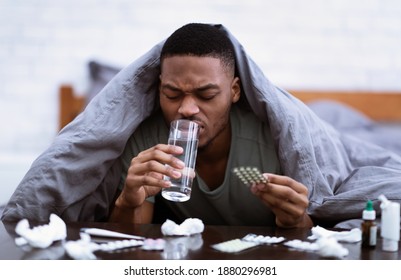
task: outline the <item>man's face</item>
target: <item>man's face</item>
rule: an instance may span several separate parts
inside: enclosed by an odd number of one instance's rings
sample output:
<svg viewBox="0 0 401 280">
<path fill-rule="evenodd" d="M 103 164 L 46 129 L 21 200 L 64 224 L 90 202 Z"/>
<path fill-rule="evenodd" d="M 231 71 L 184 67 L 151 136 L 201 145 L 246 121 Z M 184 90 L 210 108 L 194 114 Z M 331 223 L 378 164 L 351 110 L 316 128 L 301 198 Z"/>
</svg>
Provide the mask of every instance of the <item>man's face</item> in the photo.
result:
<svg viewBox="0 0 401 280">
<path fill-rule="evenodd" d="M 220 59 L 211 57 L 183 56 L 174 56 L 165 58 L 162 63 L 160 79 L 160 104 L 165 120 L 168 124 L 172 121 L 178 119 L 188 119 L 196 122 L 200 125 L 199 144 L 199 148 L 203 148 L 212 142 L 229 129 L 229 114 L 232 103 L 237 102 L 240 96 L 240 90 L 239 79 L 233 77 L 233 74 L 228 72 L 221 64 Z"/>
</svg>

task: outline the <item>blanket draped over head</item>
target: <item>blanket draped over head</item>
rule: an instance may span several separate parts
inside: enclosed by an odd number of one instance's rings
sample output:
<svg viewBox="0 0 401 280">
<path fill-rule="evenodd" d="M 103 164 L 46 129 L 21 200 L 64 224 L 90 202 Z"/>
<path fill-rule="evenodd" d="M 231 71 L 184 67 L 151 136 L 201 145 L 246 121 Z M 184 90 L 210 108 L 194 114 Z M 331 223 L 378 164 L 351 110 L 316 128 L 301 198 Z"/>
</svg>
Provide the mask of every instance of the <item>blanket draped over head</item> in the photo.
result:
<svg viewBox="0 0 401 280">
<path fill-rule="evenodd" d="M 107 219 L 114 201 L 122 170 L 119 158 L 127 141 L 141 122 L 151 114 L 158 105 L 158 89 L 160 69 L 160 52 L 164 42 L 161 42 L 144 55 L 118 73 L 95 98 L 91 101 L 80 115 L 60 132 L 48 149 L 36 159 L 12 196 L 3 213 L 2 220 L 15 221 L 24 218 L 40 221 L 47 221 L 51 212 L 59 215 L 66 221 L 103 221 Z M 283 173 L 308 187 L 310 203 L 307 212 L 317 221 L 325 221 L 333 224 L 350 219 L 360 218 L 362 212 L 368 199 L 374 200 L 376 210 L 380 212 L 377 199 L 380 194 L 384 194 L 390 200 L 401 202 L 401 158 L 394 154 L 378 147 L 339 133 L 329 125 L 318 118 L 308 107 L 287 92 L 275 86 L 266 78 L 261 70 L 246 53 L 242 46 L 224 26 L 216 25 L 227 33 L 235 48 L 237 69 L 242 85 L 242 98 L 245 97 L 251 108 L 260 119 L 269 122 Z"/>
</svg>

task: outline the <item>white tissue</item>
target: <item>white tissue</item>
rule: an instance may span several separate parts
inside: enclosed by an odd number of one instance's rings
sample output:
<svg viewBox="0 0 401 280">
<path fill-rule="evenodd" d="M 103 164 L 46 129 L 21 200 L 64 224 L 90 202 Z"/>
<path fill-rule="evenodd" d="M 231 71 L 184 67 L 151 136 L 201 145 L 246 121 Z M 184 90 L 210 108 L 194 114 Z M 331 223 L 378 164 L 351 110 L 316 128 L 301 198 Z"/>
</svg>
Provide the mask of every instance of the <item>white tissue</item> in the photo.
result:
<svg viewBox="0 0 401 280">
<path fill-rule="evenodd" d="M 312 235 L 307 238 L 310 240 L 317 240 L 314 242 L 309 242 L 298 240 L 294 240 L 284 243 L 285 245 L 296 249 L 316 252 L 321 256 L 325 257 L 329 257 L 342 258 L 348 255 L 349 253 L 348 249 L 342 246 L 339 242 L 345 242 L 352 243 L 361 241 L 361 230 L 357 228 L 353 229 L 349 231 L 331 231 L 318 226 L 311 228 Z"/>
<path fill-rule="evenodd" d="M 64 244 L 64 248 L 66 251 L 67 255 L 76 260 L 92 260 L 96 259 L 96 256 L 92 253 L 95 251 L 99 249 L 100 248 L 98 244 L 91 242 L 91 239 L 89 235 L 81 232 L 80 235 L 80 239 L 75 241 L 68 241 Z"/>
<path fill-rule="evenodd" d="M 204 224 L 203 223 L 200 219 L 196 218 L 189 218 L 179 225 L 172 221 L 168 219 L 162 224 L 161 229 L 163 235 L 171 236 L 175 235 L 176 236 L 187 236 L 203 232 L 204 228 Z"/>
<path fill-rule="evenodd" d="M 293 240 L 283 243 L 287 246 L 296 249 L 306 251 L 310 251 L 318 253 L 320 256 L 327 257 L 342 258 L 348 255 L 349 252 L 347 248 L 345 248 L 339 243 L 338 243 L 336 239 L 331 237 L 323 237 L 314 242 L 309 242 L 298 240 Z"/>
<path fill-rule="evenodd" d="M 362 237 L 362 233 L 360 229 L 359 228 L 355 228 L 349 231 L 331 231 L 319 226 L 318 226 L 311 228 L 312 234 L 312 235 L 308 237 L 308 239 L 313 240 L 319 239 L 323 237 L 331 237 L 341 242 L 355 243 L 361 241 Z"/>
<path fill-rule="evenodd" d="M 20 237 L 16 238 L 15 241 L 16 245 L 21 246 L 27 244 L 33 247 L 40 248 L 46 248 L 50 246 L 53 242 L 66 239 L 67 234 L 66 225 L 63 220 L 56 215 L 51 213 L 49 224 L 42 225 L 35 227 L 31 229 L 29 223 L 27 219 L 23 219 L 17 223 L 15 230 Z"/>
<path fill-rule="evenodd" d="M 343 247 L 335 238 L 329 237 L 322 237 L 324 238 L 319 238 L 316 242 L 318 246 L 318 254 L 321 256 L 325 257 L 329 257 L 342 258 L 347 256 L 349 252 L 348 249 Z"/>
</svg>

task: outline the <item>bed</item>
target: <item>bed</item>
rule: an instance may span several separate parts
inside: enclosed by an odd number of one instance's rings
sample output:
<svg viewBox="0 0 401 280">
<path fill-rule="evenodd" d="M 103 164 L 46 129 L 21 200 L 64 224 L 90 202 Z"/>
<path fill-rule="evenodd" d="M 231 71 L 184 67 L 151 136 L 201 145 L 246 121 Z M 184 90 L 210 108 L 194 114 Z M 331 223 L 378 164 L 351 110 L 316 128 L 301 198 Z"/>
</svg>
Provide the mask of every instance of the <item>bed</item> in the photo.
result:
<svg viewBox="0 0 401 280">
<path fill-rule="evenodd" d="M 321 118 L 332 125 L 339 131 L 378 145 L 390 150 L 401 155 L 401 92 L 379 91 L 324 91 L 312 90 L 308 91 L 288 90 L 295 96 L 304 102 Z"/>
<path fill-rule="evenodd" d="M 342 133 L 346 133 L 378 145 L 393 151 L 401 155 L 401 92 L 393 91 L 362 91 L 340 90 L 309 90 L 285 89 L 305 103 L 321 118 L 332 125 Z M 59 128 L 62 128 L 76 117 L 83 109 L 89 100 L 118 72 L 120 68 L 95 61 L 90 61 L 88 65 L 91 81 L 91 86 L 86 94 L 79 93 L 75 91 L 72 85 L 64 84 L 59 87 Z"/>
</svg>

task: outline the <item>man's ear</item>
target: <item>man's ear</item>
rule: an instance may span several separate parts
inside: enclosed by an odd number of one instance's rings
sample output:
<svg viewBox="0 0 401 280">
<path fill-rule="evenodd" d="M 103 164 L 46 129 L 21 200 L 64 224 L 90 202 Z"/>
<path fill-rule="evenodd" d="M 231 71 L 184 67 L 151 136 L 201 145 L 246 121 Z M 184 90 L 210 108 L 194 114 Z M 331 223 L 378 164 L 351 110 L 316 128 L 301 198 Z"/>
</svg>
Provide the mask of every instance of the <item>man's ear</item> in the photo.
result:
<svg viewBox="0 0 401 280">
<path fill-rule="evenodd" d="M 236 103 L 240 98 L 241 92 L 240 80 L 239 77 L 235 77 L 233 80 L 231 87 L 232 95 L 232 103 Z"/>
</svg>

